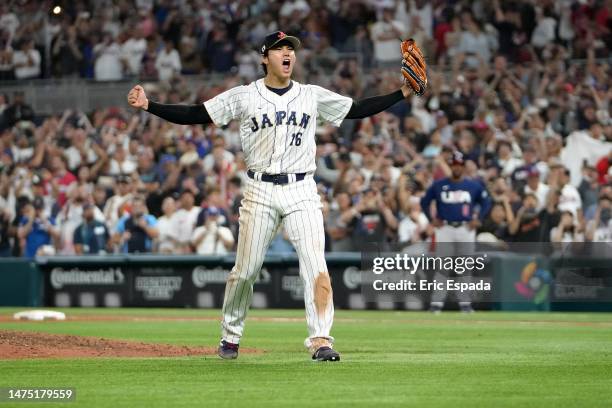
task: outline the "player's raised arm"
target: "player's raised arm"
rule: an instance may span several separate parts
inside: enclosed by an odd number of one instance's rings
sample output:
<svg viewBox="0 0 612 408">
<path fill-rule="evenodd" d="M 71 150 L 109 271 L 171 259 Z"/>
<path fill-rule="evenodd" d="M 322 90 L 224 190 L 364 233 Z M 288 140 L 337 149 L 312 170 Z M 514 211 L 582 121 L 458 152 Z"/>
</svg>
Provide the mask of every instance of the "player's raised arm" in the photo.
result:
<svg viewBox="0 0 612 408">
<path fill-rule="evenodd" d="M 419 96 L 423 95 L 426 89 L 428 80 L 427 79 L 425 59 L 419 47 L 413 39 L 401 41 L 400 48 L 402 55 L 402 61 L 401 72 L 404 78 L 404 84 L 401 89 L 390 94 L 377 96 L 363 99 L 358 101 L 354 101 L 346 117 L 348 119 L 358 119 L 374 115 L 385 110 L 401 100 L 412 94 Z"/>
<path fill-rule="evenodd" d="M 389 94 L 376 96 L 362 99 L 357 101 L 354 101 L 349 111 L 346 116 L 346 119 L 359 119 L 374 115 L 387 109 L 410 95 L 412 91 L 407 85 L 403 85 L 401 89 Z"/>
<path fill-rule="evenodd" d="M 169 104 L 162 104 L 147 100 L 146 94 L 142 86 L 136 85 L 128 92 L 127 100 L 130 105 L 135 108 L 142 109 L 161 118 L 173 123 L 185 125 L 196 124 L 205 124 L 212 123 L 212 120 L 204 105 L 200 104 L 189 105 Z"/>
</svg>

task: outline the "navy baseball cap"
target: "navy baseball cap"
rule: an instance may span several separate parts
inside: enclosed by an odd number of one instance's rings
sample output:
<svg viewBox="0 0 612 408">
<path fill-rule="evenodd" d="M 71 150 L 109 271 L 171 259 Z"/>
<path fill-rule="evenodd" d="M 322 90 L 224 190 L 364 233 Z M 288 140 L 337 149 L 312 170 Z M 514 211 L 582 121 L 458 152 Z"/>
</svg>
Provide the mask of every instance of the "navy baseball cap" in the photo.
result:
<svg viewBox="0 0 612 408">
<path fill-rule="evenodd" d="M 220 211 L 217 207 L 211 206 L 212 207 L 208 207 L 206 211 L 206 214 L 210 216 L 216 216 L 220 215 Z"/>
<path fill-rule="evenodd" d="M 266 51 L 282 42 L 287 42 L 291 44 L 295 50 L 299 49 L 301 45 L 300 40 L 296 37 L 288 35 L 281 31 L 276 31 L 266 36 L 261 47 L 260 52 L 262 55 L 266 53 Z"/>
<path fill-rule="evenodd" d="M 449 164 L 452 165 L 464 165 L 465 163 L 464 157 L 462 153 L 458 151 L 454 151 L 451 158 L 450 157 Z"/>
</svg>

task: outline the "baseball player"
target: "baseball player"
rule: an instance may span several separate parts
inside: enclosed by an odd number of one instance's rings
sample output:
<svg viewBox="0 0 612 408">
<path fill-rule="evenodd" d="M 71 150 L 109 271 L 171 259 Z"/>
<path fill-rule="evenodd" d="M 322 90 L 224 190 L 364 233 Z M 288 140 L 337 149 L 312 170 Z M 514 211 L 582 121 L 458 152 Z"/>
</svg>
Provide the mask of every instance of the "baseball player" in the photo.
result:
<svg viewBox="0 0 612 408">
<path fill-rule="evenodd" d="M 449 161 L 451 169 L 451 176 L 437 181 L 430 186 L 421 200 L 422 209 L 435 228 L 435 236 L 436 254 L 463 256 L 473 254 L 476 230 L 481 221 L 488 213 L 492 204 L 485 186 L 478 182 L 464 177 L 464 159 L 462 153 L 455 151 Z M 430 307 L 431 312 L 439 313 L 442 309 L 447 295 L 446 290 L 436 290 L 432 295 Z M 458 298 L 460 307 L 463 312 L 473 312 L 470 299 L 464 294 Z M 443 271 L 438 271 L 435 276 L 437 281 L 446 281 L 447 277 Z M 431 216 L 431 202 L 435 202 L 436 210 L 436 217 Z M 476 205 L 480 206 L 477 214 Z"/>
<path fill-rule="evenodd" d="M 332 347 L 334 339 L 330 334 L 334 311 L 330 279 L 324 255 L 324 236 L 322 207 L 313 176 L 315 169 L 315 131 L 318 119 L 339 126 L 344 119 L 364 118 L 384 110 L 413 93 L 422 94 L 427 82 L 424 73 L 424 61 L 418 47 L 409 40 L 402 43 L 402 72 L 409 77 L 402 88 L 393 93 L 356 101 L 318 86 L 301 84 L 291 79 L 300 43 L 299 39 L 279 31 L 266 36 L 260 50 L 265 77 L 249 84 L 230 89 L 199 105 L 171 105 L 159 104 L 148 100 L 142 87 L 137 85 L 128 93 L 128 101 L 133 107 L 140 108 L 172 122 L 182 124 L 213 124 L 225 127 L 232 119 L 239 122 L 240 138 L 248 170 L 243 199 L 241 203 L 236 261 L 227 281 L 222 314 L 222 337 L 218 352 L 221 358 L 236 359 L 247 312 L 251 302 L 253 284 L 260 270 L 269 245 L 281 225 L 298 253 L 300 274 L 303 282 L 308 336 L 304 343 L 316 361 L 339 361 L 340 355 Z"/>
</svg>

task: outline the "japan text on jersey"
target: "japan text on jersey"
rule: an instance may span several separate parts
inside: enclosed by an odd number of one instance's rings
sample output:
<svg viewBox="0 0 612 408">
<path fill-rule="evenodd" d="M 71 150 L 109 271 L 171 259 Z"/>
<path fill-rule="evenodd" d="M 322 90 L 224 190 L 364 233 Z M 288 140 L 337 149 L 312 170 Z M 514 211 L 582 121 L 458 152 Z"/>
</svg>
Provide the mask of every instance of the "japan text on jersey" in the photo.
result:
<svg viewBox="0 0 612 408">
<path fill-rule="evenodd" d="M 290 173 L 310 173 L 316 171 L 316 148 L 315 141 L 316 119 L 338 127 L 352 106 L 352 99 L 314 85 L 306 85 L 293 81 L 290 89 L 281 96 L 266 87 L 263 78 L 244 86 L 239 86 L 224 92 L 205 102 L 205 106 L 216 126 L 225 126 L 232 120 L 239 120 L 240 138 L 247 168 L 253 171 L 270 174 Z"/>
<path fill-rule="evenodd" d="M 256 117 L 251 117 L 252 124 L 251 129 L 252 132 L 256 132 L 260 130 L 268 127 L 284 125 L 289 125 L 298 126 L 297 119 L 301 115 L 299 127 L 306 129 L 310 120 L 311 116 L 305 113 L 299 114 L 294 111 L 289 112 L 289 116 L 286 111 L 278 111 L 273 115 L 274 119 L 274 123 L 270 119 L 267 113 L 263 113 L 259 119 Z"/>
</svg>

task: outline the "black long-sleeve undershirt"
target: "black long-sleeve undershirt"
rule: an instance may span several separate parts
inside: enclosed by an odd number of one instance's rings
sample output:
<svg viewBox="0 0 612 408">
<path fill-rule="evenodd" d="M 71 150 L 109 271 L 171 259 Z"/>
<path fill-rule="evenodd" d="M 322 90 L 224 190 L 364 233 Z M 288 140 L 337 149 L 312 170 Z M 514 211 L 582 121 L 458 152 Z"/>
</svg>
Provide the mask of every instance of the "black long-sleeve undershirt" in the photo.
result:
<svg viewBox="0 0 612 408">
<path fill-rule="evenodd" d="M 205 124 L 212 123 L 212 119 L 203 104 L 188 105 L 174 104 L 162 104 L 149 101 L 148 107 L 147 111 L 161 118 L 177 124 L 187 125 L 194 124 Z"/>
<path fill-rule="evenodd" d="M 162 104 L 150 101 L 147 108 L 148 112 L 173 123 L 185 125 L 196 124 L 207 124 L 212 123 L 212 119 L 203 104 L 188 105 L 170 104 Z M 402 91 L 399 90 L 390 94 L 376 96 L 354 101 L 349 111 L 346 116 L 346 119 L 359 119 L 374 115 L 390 107 L 404 98 Z"/>
<path fill-rule="evenodd" d="M 348 119 L 359 119 L 374 115 L 390 107 L 404 98 L 402 91 L 399 90 L 390 94 L 376 96 L 362 99 L 358 101 L 354 101 L 350 109 L 345 118 Z"/>
</svg>

